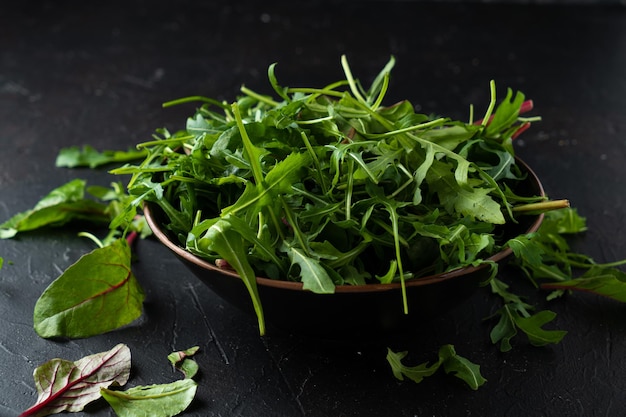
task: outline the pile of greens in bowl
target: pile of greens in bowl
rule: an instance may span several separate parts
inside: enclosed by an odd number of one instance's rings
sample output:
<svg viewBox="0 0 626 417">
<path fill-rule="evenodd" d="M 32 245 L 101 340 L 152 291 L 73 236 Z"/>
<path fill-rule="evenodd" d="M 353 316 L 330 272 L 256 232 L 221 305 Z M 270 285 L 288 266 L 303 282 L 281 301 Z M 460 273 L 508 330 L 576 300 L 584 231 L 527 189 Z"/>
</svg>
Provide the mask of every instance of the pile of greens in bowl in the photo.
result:
<svg viewBox="0 0 626 417">
<path fill-rule="evenodd" d="M 234 270 L 241 276 L 253 300 L 262 334 L 264 330 L 261 301 L 256 288 L 255 276 L 302 282 L 303 288 L 318 293 L 333 293 L 337 285 L 358 285 L 399 282 L 403 285 L 407 280 L 482 263 L 506 244 L 496 227 L 516 220 L 516 215 L 551 207 L 543 196 L 515 194 L 516 186 L 527 177 L 515 160 L 512 140 L 539 118 L 524 118 L 519 115 L 533 108 L 522 93 L 510 91 L 496 107 L 495 83 L 491 83 L 491 103 L 481 120 L 464 122 L 418 113 L 408 100 L 384 107 L 393 57 L 366 90 L 353 76 L 345 57 L 341 58 L 345 79 L 321 88 L 282 87 L 278 82 L 272 64 L 267 73 L 277 99 L 242 87 L 242 95 L 233 104 L 199 96 L 168 102 L 166 106 L 193 101 L 202 103 L 183 129 L 173 134 L 162 128 L 153 140 L 137 146 L 148 153 L 142 163 L 113 170 L 117 174 L 133 174 L 127 189 L 135 199 L 124 216 L 131 217 L 142 202 L 157 204 L 168 217 L 163 227 L 192 253 Z M 404 311 L 409 308 L 404 296 Z"/>
</svg>

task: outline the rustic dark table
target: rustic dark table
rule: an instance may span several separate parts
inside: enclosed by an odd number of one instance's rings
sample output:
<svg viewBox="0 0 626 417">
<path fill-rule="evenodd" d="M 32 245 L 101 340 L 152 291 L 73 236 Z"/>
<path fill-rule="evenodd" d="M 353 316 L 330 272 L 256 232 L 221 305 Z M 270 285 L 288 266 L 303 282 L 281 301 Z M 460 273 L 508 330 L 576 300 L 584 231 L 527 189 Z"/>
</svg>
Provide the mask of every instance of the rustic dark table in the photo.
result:
<svg viewBox="0 0 626 417">
<path fill-rule="evenodd" d="M 270 92 L 265 73 L 270 63 L 279 62 L 277 72 L 284 85 L 323 85 L 341 78 L 340 54 L 347 54 L 357 77 L 369 81 L 393 54 L 397 57 L 388 101 L 407 98 L 424 111 L 466 119 L 470 104 L 486 109 L 489 80 L 495 79 L 502 95 L 506 86 L 525 92 L 543 119 L 515 143 L 518 154 L 536 170 L 551 197 L 569 199 L 588 220 L 589 231 L 572 244 L 602 262 L 626 257 L 626 10 L 622 7 L 473 4 L 370 1 L 251 2 L 138 1 L 116 6 L 109 2 L 3 2 L 0 8 L 0 221 L 29 208 L 51 189 L 77 176 L 104 186 L 115 180 L 104 170 L 54 168 L 55 156 L 62 147 L 89 144 L 99 149 L 126 149 L 149 138 L 156 127 L 181 128 L 193 107 L 160 108 L 163 101 L 197 94 L 232 100 L 242 83 L 258 91 Z M 482 320 L 495 310 L 492 297 L 482 290 L 452 312 L 425 324 L 406 340 L 380 340 L 369 343 L 332 343 L 283 334 L 258 337 L 255 321 L 213 295 L 154 239 L 138 242 L 135 272 L 147 294 L 143 318 L 125 329 L 83 340 L 52 341 L 39 338 L 32 329 L 32 307 L 44 288 L 81 255 L 94 247 L 90 241 L 76 237 L 77 228 L 23 234 L 0 242 L 0 255 L 5 261 L 0 273 L 0 416 L 15 416 L 37 399 L 32 374 L 36 366 L 56 356 L 73 360 L 126 342 L 133 354 L 133 369 L 129 386 L 168 382 L 178 378 L 165 358 L 169 352 L 199 344 L 199 391 L 186 416 L 623 416 L 626 412 L 626 306 L 590 295 L 576 294 L 552 302 L 517 276 L 503 276 L 540 308 L 550 308 L 559 315 L 551 327 L 570 331 L 561 344 L 540 348 L 530 347 L 521 337 L 509 353 L 502 354 L 489 340 L 490 323 Z M 420 384 L 396 381 L 385 360 L 386 347 L 410 351 L 410 364 L 433 359 L 438 346 L 452 342 L 459 353 L 480 364 L 488 382 L 476 392 L 443 373 Z M 96 416 L 115 415 L 105 403 L 98 402 L 79 415 Z"/>
</svg>

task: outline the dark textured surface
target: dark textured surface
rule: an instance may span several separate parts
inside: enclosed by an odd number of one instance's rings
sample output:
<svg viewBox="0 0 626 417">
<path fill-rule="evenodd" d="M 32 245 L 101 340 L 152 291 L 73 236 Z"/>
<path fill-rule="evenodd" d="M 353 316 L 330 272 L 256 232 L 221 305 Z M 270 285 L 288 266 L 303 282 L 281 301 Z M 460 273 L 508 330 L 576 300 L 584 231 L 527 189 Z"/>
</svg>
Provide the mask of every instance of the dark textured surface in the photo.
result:
<svg viewBox="0 0 626 417">
<path fill-rule="evenodd" d="M 569 198 L 588 220 L 590 229 L 575 245 L 601 261 L 626 257 L 626 163 L 626 11 L 622 8 L 436 4 L 409 2 L 302 2 L 265 4 L 241 1 L 222 6 L 205 2 L 130 2 L 123 6 L 51 1 L 0 5 L 0 221 L 28 208 L 51 189 L 77 176 L 103 186 L 116 179 L 101 171 L 56 169 L 53 162 L 60 148 L 88 143 L 100 149 L 124 149 L 149 138 L 155 128 L 166 126 L 173 131 L 182 126 L 192 107 L 161 109 L 162 101 L 193 94 L 232 99 L 241 84 L 269 93 L 265 75 L 268 64 L 278 61 L 277 73 L 283 84 L 321 85 L 341 78 L 340 53 L 348 54 L 355 74 L 366 81 L 375 75 L 392 53 L 397 57 L 389 100 L 408 98 L 424 111 L 465 118 L 470 104 L 484 110 L 488 99 L 488 81 L 495 78 L 501 93 L 507 86 L 524 91 L 544 118 L 517 142 L 518 154 L 536 170 L 552 198 Z M 179 378 L 165 358 L 170 351 L 199 345 L 200 385 L 196 399 L 186 416 L 622 416 L 626 407 L 626 306 L 580 293 L 548 304 L 529 284 L 506 277 L 535 303 L 558 312 L 556 325 L 570 332 L 561 344 L 540 349 L 529 347 L 521 338 L 510 353 L 502 354 L 488 341 L 489 323 L 482 321 L 495 307 L 487 292 L 480 292 L 453 312 L 416 330 L 409 340 L 381 340 L 371 344 L 335 344 L 284 335 L 258 338 L 254 320 L 225 304 L 182 267 L 177 259 L 154 241 L 139 241 L 135 271 L 147 294 L 144 317 L 130 327 L 91 339 L 55 342 L 38 338 L 32 330 L 32 309 L 40 293 L 64 269 L 93 246 L 75 235 L 79 228 L 21 235 L 17 239 L 0 241 L 0 256 L 6 260 L 0 276 L 0 416 L 15 416 L 37 399 L 31 374 L 36 366 L 55 356 L 73 360 L 126 342 L 134 355 L 130 386 L 166 382 Z M 482 365 L 487 384 L 475 393 L 443 374 L 420 385 L 395 381 L 385 361 L 385 347 L 410 351 L 409 362 L 429 361 L 442 343 L 454 343 L 459 353 Z M 101 402 L 79 415 L 110 416 L 114 413 Z"/>
</svg>

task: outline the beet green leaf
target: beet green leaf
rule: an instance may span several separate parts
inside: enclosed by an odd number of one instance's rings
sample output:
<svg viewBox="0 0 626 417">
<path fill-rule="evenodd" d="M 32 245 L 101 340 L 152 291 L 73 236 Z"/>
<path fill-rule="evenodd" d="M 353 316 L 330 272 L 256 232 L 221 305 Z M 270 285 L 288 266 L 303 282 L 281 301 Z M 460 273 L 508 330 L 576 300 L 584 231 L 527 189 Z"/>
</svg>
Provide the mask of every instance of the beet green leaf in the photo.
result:
<svg viewBox="0 0 626 417">
<path fill-rule="evenodd" d="M 72 220 L 82 219 L 103 224 L 108 223 L 110 219 L 105 210 L 107 205 L 85 198 L 85 180 L 75 179 L 51 191 L 44 197 L 31 209 L 15 215 L 0 225 L 0 238 L 6 239 L 11 238 L 19 232 L 29 231 L 46 226 L 60 226 Z"/>
<path fill-rule="evenodd" d="M 197 388 L 197 383 L 191 379 L 183 379 L 171 383 L 165 384 L 142 386 L 134 387 L 124 391 L 113 390 L 105 388 L 100 389 L 102 396 L 112 407 L 118 417 L 134 417 L 139 416 L 162 417 L 171 417 L 179 414 L 185 410 L 191 403 L 195 395 Z"/>
<path fill-rule="evenodd" d="M 129 378 L 131 363 L 130 351 L 126 345 L 120 344 L 108 351 L 87 356 L 74 362 L 62 359 L 53 359 L 36 368 L 33 375 L 38 393 L 38 399 L 34 405 L 22 413 L 20 417 L 34 416 L 41 417 L 62 412 L 62 411 L 75 412 L 82 411 L 86 405 L 100 398 L 100 389 L 112 386 L 120 386 L 125 384 Z"/>
<path fill-rule="evenodd" d="M 34 328 L 40 336 L 46 338 L 59 337 L 82 338 L 104 333 L 131 323 L 141 315 L 144 293 L 131 270 L 131 253 L 126 239 L 118 239 L 110 245 L 98 248 L 81 258 L 48 286 L 36 303 L 34 311 Z"/>
</svg>

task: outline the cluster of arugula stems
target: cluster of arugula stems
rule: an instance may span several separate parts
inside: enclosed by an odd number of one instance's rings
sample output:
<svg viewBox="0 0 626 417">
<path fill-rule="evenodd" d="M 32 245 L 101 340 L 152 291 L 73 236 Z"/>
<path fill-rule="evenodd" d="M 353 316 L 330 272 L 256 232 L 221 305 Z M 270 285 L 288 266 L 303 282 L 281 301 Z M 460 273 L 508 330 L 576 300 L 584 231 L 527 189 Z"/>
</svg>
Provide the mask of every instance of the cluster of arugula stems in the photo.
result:
<svg viewBox="0 0 626 417">
<path fill-rule="evenodd" d="M 522 93 L 508 90 L 507 97 L 496 106 L 495 84 L 491 82 L 491 101 L 483 118 L 474 122 L 471 107 L 469 123 L 417 114 L 408 100 L 386 108 L 382 106 L 394 60 L 390 60 L 366 91 L 352 75 L 346 59 L 341 57 L 346 79 L 322 88 L 291 88 L 279 86 L 272 65 L 268 71 L 270 83 L 282 102 L 242 87 L 243 96 L 231 104 L 197 96 L 168 102 L 165 106 L 199 101 L 204 103 L 187 122 L 186 129 L 172 134 L 165 129 L 157 130 L 154 140 L 140 144 L 135 151 L 98 152 L 90 147 L 65 149 L 58 155 L 57 166 L 92 166 L 143 159 L 140 165 L 125 165 L 110 172 L 132 176 L 127 186 L 87 187 L 78 179 L 54 190 L 34 208 L 0 225 L 0 239 L 47 225 L 62 224 L 74 219 L 109 220 L 111 231 L 102 241 L 90 233 L 83 233 L 100 247 L 82 258 L 47 288 L 36 304 L 34 315 L 35 329 L 41 337 L 86 337 L 110 331 L 134 321 L 141 313 L 144 293 L 130 270 L 130 244 L 138 234 L 149 234 L 139 209 L 147 202 L 158 205 L 169 219 L 164 227 L 192 253 L 237 270 L 249 292 L 258 318 L 260 334 L 265 332 L 262 306 L 256 287 L 256 275 L 302 282 L 304 289 L 320 293 L 333 292 L 336 285 L 366 285 L 370 282 L 401 283 L 426 275 L 483 263 L 492 254 L 508 246 L 515 254 L 513 261 L 536 286 L 551 290 L 550 299 L 572 290 L 592 292 L 626 302 L 625 274 L 617 268 L 626 261 L 598 265 L 587 255 L 572 253 L 564 237 L 586 230 L 585 221 L 564 200 L 550 201 L 540 196 L 515 195 L 515 185 L 525 178 L 515 161 L 512 141 L 540 118 L 519 116 L 533 107 Z M 512 349 L 511 340 L 520 330 L 536 347 L 559 342 L 567 332 L 542 328 L 556 316 L 549 310 L 533 312 L 534 307 L 508 290 L 508 285 L 496 277 L 497 265 L 491 263 L 492 273 L 487 285 L 503 302 L 490 338 L 503 352 Z M 387 358 L 395 376 L 420 381 L 440 368 L 461 378 L 474 390 L 485 382 L 476 366 L 456 353 L 453 346 L 442 346 L 437 361 L 410 367 L 401 363 L 407 352 L 388 352 Z M 517 221 L 516 216 L 546 212 L 539 232 L 495 240 L 495 226 Z M 368 253 L 376 258 L 389 260 L 389 264 L 377 270 L 363 260 Z M 84 278 L 85 271 L 97 271 L 99 286 Z M 93 320 L 94 316 L 117 312 L 103 320 Z M 68 320 L 69 315 L 85 317 L 84 322 Z M 84 197 L 86 190 L 100 202 Z M 403 309 L 410 308 L 404 295 Z M 575 271 L 586 271 L 574 278 Z"/>
</svg>

